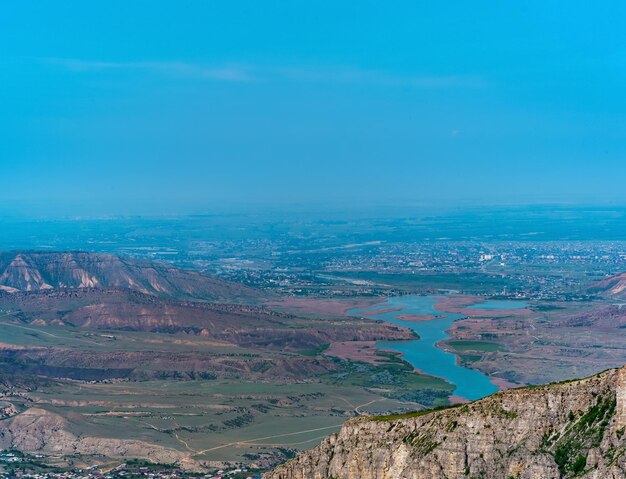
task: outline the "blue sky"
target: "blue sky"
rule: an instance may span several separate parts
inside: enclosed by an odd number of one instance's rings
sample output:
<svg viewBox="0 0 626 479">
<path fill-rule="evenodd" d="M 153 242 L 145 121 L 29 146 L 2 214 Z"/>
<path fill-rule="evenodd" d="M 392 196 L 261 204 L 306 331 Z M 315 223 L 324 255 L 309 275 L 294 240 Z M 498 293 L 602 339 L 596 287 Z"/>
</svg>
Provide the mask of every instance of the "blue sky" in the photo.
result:
<svg viewBox="0 0 626 479">
<path fill-rule="evenodd" d="M 1 6 L 0 25 L 0 211 L 45 214 L 186 213 L 255 206 L 289 207 L 295 204 L 360 207 L 375 205 L 575 203 L 626 203 L 626 3 L 622 1 L 425 2 L 411 1 L 308 1 L 124 0 L 36 1 L 22 0 Z"/>
</svg>

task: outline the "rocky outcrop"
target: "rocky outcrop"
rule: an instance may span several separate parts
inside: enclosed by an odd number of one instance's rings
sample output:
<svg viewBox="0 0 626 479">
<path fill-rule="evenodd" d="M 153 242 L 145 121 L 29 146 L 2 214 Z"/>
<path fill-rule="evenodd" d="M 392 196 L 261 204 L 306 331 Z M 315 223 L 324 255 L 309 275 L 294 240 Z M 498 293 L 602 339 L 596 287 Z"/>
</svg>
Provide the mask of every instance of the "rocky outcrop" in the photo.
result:
<svg viewBox="0 0 626 479">
<path fill-rule="evenodd" d="M 60 416 L 40 408 L 30 408 L 22 413 L 0 422 L 0 449 L 14 449 L 29 453 L 39 453 L 47 455 L 56 454 L 63 454 L 101 455 L 114 458 L 140 458 L 160 463 L 174 463 L 185 464 L 191 461 L 189 455 L 183 452 L 137 440 L 123 440 L 92 436 L 78 436 L 69 431 L 67 421 Z"/>
<path fill-rule="evenodd" d="M 318 447 L 299 456 L 263 477 L 267 479 L 455 479 L 459 478 L 506 479 L 551 479 L 575 477 L 594 479 L 626 479 L 626 369 L 608 371 L 583 380 L 505 391 L 475 402 L 437 411 L 428 411 L 396 416 L 356 418 L 347 422 L 340 432 L 329 437 Z"/>
</svg>

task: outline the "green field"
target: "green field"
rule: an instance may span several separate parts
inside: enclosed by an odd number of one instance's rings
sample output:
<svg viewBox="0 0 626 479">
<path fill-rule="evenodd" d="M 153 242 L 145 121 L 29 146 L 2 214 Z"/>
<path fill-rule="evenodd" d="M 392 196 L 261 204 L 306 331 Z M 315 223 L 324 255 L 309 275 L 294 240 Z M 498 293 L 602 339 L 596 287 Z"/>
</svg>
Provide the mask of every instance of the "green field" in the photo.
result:
<svg viewBox="0 0 626 479">
<path fill-rule="evenodd" d="M 381 273 L 374 271 L 356 271 L 354 272 L 327 273 L 328 275 L 346 280 L 352 280 L 367 281 L 377 285 L 391 286 L 410 292 L 430 292 L 438 290 L 452 290 L 475 294 L 495 294 L 502 291 L 503 287 L 514 288 L 515 281 L 501 276 L 483 273 L 444 273 L 418 272 L 414 274 L 400 273 Z"/>
<path fill-rule="evenodd" d="M 408 405 L 362 388 L 322 383 L 278 384 L 250 382 L 202 381 L 166 381 L 128 382 L 110 384 L 98 383 L 75 383 L 59 381 L 33 394 L 37 406 L 58 414 L 68 419 L 71 432 L 77 435 L 142 440 L 191 453 L 195 459 L 218 460 L 245 460 L 244 455 L 254 455 L 277 448 L 310 448 L 327 435 L 337 430 L 346 419 L 356 414 L 368 412 L 374 414 L 397 409 L 412 409 Z"/>
<path fill-rule="evenodd" d="M 194 459 L 214 461 L 253 461 L 259 454 L 276 452 L 281 449 L 307 449 L 317 444 L 324 437 L 337 430 L 346 419 L 361 414 L 383 414 L 445 403 L 452 387 L 445 381 L 416 373 L 408 364 L 391 355 L 380 365 L 337 360 L 337 372 L 293 380 L 282 379 L 252 380 L 241 377 L 210 380 L 138 380 L 118 379 L 98 382 L 49 379 L 29 393 L 29 407 L 37 407 L 59 415 L 66 420 L 68 431 L 78 436 L 140 440 L 189 453 Z M 0 340 L 8 346 L 41 348 L 85 354 L 95 351 L 115 355 L 156 352 L 180 357 L 194 352 L 237 361 L 250 358 L 281 359 L 292 357 L 303 357 L 302 353 L 252 349 L 207 340 L 198 336 L 119 331 L 91 331 L 79 328 L 11 323 L 0 322 Z M 67 363 L 60 354 L 59 365 L 81 367 L 80 364 Z M 324 347 L 303 354 L 314 356 L 323 351 Z M 154 364 L 140 367 L 157 369 L 164 366 Z M 88 367 L 106 367 L 95 363 Z"/>
<path fill-rule="evenodd" d="M 499 351 L 503 351 L 506 349 L 501 345 L 495 342 L 483 341 L 455 340 L 445 342 L 449 346 L 460 352 L 469 351 L 494 352 Z"/>
<path fill-rule="evenodd" d="M 0 320 L 0 342 L 21 346 L 68 348 L 76 350 L 120 351 L 147 351 L 190 352 L 197 351 L 224 354 L 236 354 L 259 355 L 259 350 L 239 347 L 231 344 L 208 340 L 198 336 L 161 334 L 147 332 L 92 330 L 67 326 L 60 326 L 50 325 L 44 326 L 17 324 L 6 321 Z"/>
</svg>

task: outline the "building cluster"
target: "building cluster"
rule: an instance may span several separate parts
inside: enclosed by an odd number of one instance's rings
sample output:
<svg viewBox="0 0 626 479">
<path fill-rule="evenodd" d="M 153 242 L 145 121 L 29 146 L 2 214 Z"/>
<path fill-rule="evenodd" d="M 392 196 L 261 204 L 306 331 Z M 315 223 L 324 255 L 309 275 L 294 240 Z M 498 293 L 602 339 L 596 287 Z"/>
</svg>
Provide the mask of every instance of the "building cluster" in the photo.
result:
<svg viewBox="0 0 626 479">
<path fill-rule="evenodd" d="M 312 295 L 316 296 L 385 295 L 411 293 L 428 294 L 432 289 L 457 291 L 472 294 L 501 294 L 540 300 L 571 300 L 595 278 L 626 271 L 626 241 L 456 241 L 440 239 L 430 241 L 380 242 L 329 248 L 315 245 L 313 240 L 309 250 L 292 249 L 278 240 L 272 249 L 268 244 L 244 260 L 220 257 L 204 257 L 196 250 L 198 264 L 192 266 L 237 282 L 287 295 L 302 296 Z"/>
<path fill-rule="evenodd" d="M 39 461 L 44 457 L 39 455 L 33 456 L 28 456 L 18 452 L 4 451 L 0 453 L 0 479 L 261 479 L 261 473 L 250 469 L 243 465 L 235 465 L 216 470 L 209 473 L 190 473 L 176 468 L 153 465 L 121 464 L 113 468 L 105 468 L 95 465 L 84 469 L 62 470 L 44 465 Z"/>
</svg>

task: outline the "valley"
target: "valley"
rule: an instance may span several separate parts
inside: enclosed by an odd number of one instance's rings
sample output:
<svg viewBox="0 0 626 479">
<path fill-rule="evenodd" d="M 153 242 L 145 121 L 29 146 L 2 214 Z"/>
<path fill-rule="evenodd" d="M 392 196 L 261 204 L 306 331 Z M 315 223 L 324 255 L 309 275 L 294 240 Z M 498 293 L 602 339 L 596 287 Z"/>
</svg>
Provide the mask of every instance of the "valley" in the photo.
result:
<svg viewBox="0 0 626 479">
<path fill-rule="evenodd" d="M 51 267 L 33 266 L 30 253 L 16 253 L 4 271 L 5 292 L 0 292 L 0 366 L 7 385 L 2 397 L 6 417 L 0 423 L 0 448 L 44 455 L 52 463 L 68 467 L 78 462 L 100 462 L 105 458 L 136 458 L 166 463 L 179 463 L 190 469 L 221 467 L 238 462 L 266 468 L 313 444 L 353 415 L 410 409 L 418 407 L 446 402 L 451 387 L 445 381 L 417 373 L 395 355 L 374 354 L 374 361 L 362 362 L 323 354 L 330 344 L 338 342 L 373 342 L 384 339 L 413 339 L 412 331 L 379 321 L 344 316 L 305 318 L 263 306 L 257 293 L 247 295 L 248 303 L 222 303 L 173 299 L 171 290 L 146 289 L 147 280 L 137 275 L 123 287 L 94 286 L 95 281 L 84 282 L 85 277 L 95 277 L 92 270 L 81 272 L 72 260 L 74 254 L 52 253 L 47 255 L 53 271 L 65 270 L 82 283 L 50 287 Z M 170 277 L 182 278 L 187 272 L 149 267 L 151 285 L 175 283 Z M 126 261 L 123 268 L 139 269 L 132 261 Z M 123 264 L 107 257 L 108 264 Z"/>
<path fill-rule="evenodd" d="M 0 15 L 0 396 L 0 479 L 626 479 L 626 28 L 626 2 L 497 2 L 173 0 L 4 1 Z"/>
<path fill-rule="evenodd" d="M 622 334 L 626 323 L 621 274 L 626 268 L 626 245 L 620 241 L 562 240 L 494 242 L 481 237 L 480 224 L 463 232 L 473 236 L 436 239 L 406 237 L 418 231 L 402 223 L 321 224 L 288 223 L 281 234 L 264 232 L 262 227 L 221 224 L 221 238 L 211 238 L 211 228 L 199 238 L 198 227 L 213 222 L 205 218 L 177 224 L 183 241 L 172 241 L 170 225 L 135 222 L 121 235 L 113 232 L 128 220 L 107 224 L 113 243 L 99 243 L 87 224 L 74 247 L 91 251 L 12 250 L 0 253 L 0 365 L 4 387 L 0 399 L 0 449 L 23 451 L 62 469 L 98 464 L 114 466 L 133 459 L 176 465 L 189 473 L 241 467 L 262 472 L 315 445 L 352 417 L 397 414 L 473 400 L 495 391 L 586 376 L 626 363 Z M 474 376 L 484 379 L 484 387 L 467 394 L 462 386 Z M 439 358 L 461 374 L 457 377 L 438 372 Z M 175 254 L 160 254 L 167 243 L 180 245 Z M 246 238 L 228 237 L 239 228 L 246 229 Z M 428 301 L 428 307 L 413 307 L 411 301 Z M 308 233 L 317 227 L 322 232 L 312 237 Z"/>
</svg>

